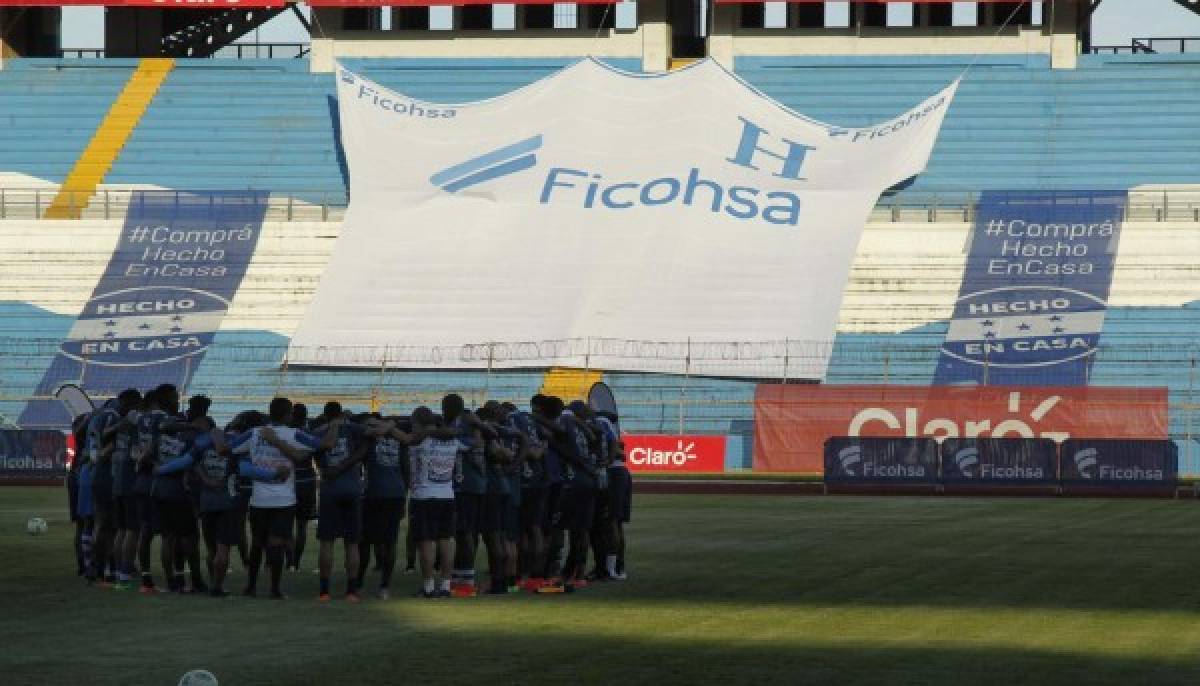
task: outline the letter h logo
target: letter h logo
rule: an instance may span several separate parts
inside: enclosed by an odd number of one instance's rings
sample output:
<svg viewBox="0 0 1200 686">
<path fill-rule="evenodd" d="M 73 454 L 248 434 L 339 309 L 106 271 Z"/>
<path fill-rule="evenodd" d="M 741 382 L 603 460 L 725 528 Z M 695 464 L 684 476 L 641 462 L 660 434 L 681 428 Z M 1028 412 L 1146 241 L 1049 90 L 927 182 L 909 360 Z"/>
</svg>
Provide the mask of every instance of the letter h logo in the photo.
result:
<svg viewBox="0 0 1200 686">
<path fill-rule="evenodd" d="M 797 180 L 803 180 L 800 173 L 808 152 L 815 147 L 785 139 L 780 139 L 787 144 L 787 154 L 781 154 L 759 146 L 760 137 L 770 133 L 742 116 L 738 119 L 743 123 L 743 131 L 734 157 L 726 158 L 728 162 L 755 170 L 760 168 L 753 163 L 756 151 L 783 163 L 781 170 L 772 176 Z"/>
</svg>

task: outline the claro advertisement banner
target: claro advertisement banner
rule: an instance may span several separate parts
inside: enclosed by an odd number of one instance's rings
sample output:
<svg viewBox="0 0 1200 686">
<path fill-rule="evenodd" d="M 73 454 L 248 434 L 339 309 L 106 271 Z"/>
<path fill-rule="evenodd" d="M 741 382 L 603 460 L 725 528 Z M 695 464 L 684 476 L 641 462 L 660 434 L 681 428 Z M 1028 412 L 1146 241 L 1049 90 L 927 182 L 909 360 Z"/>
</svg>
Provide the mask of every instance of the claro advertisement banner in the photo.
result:
<svg viewBox="0 0 1200 686">
<path fill-rule="evenodd" d="M 1041 438 L 1059 442 L 1075 437 L 1095 437 L 1137 439 L 1166 439 L 1168 435 L 1168 400 L 1166 388 L 1063 387 L 970 387 L 759 385 L 755 400 L 755 434 L 753 462 L 755 471 L 799 472 L 820 473 L 823 467 L 822 448 L 828 438 L 839 436 L 985 438 Z"/>
<path fill-rule="evenodd" d="M 625 447 L 626 466 L 632 472 L 685 473 L 715 473 L 724 471 L 726 443 L 726 436 L 700 435 L 624 435 L 622 439 Z"/>
</svg>

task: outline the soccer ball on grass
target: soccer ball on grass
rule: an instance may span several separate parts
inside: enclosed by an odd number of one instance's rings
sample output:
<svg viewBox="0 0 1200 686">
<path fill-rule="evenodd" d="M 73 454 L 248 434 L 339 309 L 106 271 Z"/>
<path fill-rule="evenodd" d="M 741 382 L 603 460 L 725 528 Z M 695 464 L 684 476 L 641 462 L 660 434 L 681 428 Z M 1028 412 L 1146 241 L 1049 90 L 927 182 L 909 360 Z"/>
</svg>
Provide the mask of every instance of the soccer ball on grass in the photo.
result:
<svg viewBox="0 0 1200 686">
<path fill-rule="evenodd" d="M 33 517 L 28 520 L 26 529 L 28 534 L 36 536 L 45 534 L 48 529 L 48 524 L 46 520 L 40 517 Z"/>
</svg>

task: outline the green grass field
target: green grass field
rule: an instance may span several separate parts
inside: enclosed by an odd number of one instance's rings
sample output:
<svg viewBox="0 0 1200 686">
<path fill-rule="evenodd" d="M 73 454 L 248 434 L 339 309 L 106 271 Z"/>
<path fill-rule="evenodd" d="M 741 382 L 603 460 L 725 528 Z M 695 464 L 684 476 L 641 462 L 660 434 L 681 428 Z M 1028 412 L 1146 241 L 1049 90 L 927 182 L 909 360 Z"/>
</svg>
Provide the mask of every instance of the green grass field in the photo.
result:
<svg viewBox="0 0 1200 686">
<path fill-rule="evenodd" d="M 317 605 L 312 573 L 288 575 L 289 601 L 147 596 L 88 589 L 75 577 L 62 493 L 55 489 L 0 488 L 0 685 L 75 684 L 172 685 L 189 668 L 207 668 L 224 684 L 488 684 L 646 683 L 783 684 L 1193 684 L 1200 675 L 1200 587 L 1198 583 L 1200 504 L 1193 501 L 923 498 L 639 496 L 631 531 L 630 582 L 599 586 L 571 595 L 425 601 L 409 598 Z M 35 514 L 50 519 L 50 536 L 28 537 L 24 522 Z M 398 576 L 396 595 L 416 584 L 412 577 Z"/>
</svg>

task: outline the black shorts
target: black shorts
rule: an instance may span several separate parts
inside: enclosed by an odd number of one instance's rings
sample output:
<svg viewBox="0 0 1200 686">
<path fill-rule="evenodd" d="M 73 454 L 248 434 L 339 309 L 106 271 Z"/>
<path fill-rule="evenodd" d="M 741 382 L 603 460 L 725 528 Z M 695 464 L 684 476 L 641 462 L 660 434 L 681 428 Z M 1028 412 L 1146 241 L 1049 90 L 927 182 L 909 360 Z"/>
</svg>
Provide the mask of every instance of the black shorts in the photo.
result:
<svg viewBox="0 0 1200 686">
<path fill-rule="evenodd" d="M 481 494 L 457 493 L 454 498 L 455 514 L 454 521 L 456 533 L 468 535 L 478 533 L 481 529 L 485 503 L 485 495 Z"/>
<path fill-rule="evenodd" d="M 363 500 L 362 529 L 362 539 L 364 543 L 389 545 L 397 543 L 398 539 L 400 524 L 405 515 L 405 498 L 368 498 Z"/>
<path fill-rule="evenodd" d="M 544 526 L 546 515 L 547 490 L 543 488 L 527 488 L 522 490 L 519 508 L 519 526 L 522 531 Z"/>
<path fill-rule="evenodd" d="M 112 482 L 110 478 L 99 482 L 93 481 L 92 497 L 93 509 L 97 518 L 111 518 L 114 505 L 112 493 Z"/>
<path fill-rule="evenodd" d="M 113 526 L 120 530 L 137 530 L 141 527 L 137 515 L 137 504 L 134 496 L 125 495 L 114 498 L 114 517 Z"/>
<path fill-rule="evenodd" d="M 296 511 L 296 515 L 297 519 L 308 521 L 316 518 L 317 512 L 317 488 L 315 482 L 302 484 L 297 483 L 296 488 L 296 496 L 297 500 Z"/>
<path fill-rule="evenodd" d="M 295 512 L 295 506 L 267 508 L 250 507 L 248 514 L 253 534 L 255 540 L 265 543 L 268 538 L 272 537 L 286 540 L 290 540 L 292 536 Z"/>
<path fill-rule="evenodd" d="M 361 496 L 342 497 L 330 496 L 321 498 L 320 502 L 317 529 L 317 539 L 321 541 L 330 541 L 340 538 L 349 543 L 358 543 L 362 533 L 362 500 Z"/>
<path fill-rule="evenodd" d="M 508 539 L 514 543 L 519 542 L 521 535 L 521 521 L 519 500 L 511 498 L 506 503 L 503 515 L 503 530 L 506 534 Z"/>
<path fill-rule="evenodd" d="M 154 506 L 153 501 L 148 494 L 139 494 L 131 496 L 135 506 L 135 515 L 138 529 L 146 528 L 153 532 L 155 523 Z"/>
<path fill-rule="evenodd" d="M 160 534 L 183 537 L 195 537 L 198 533 L 197 522 L 190 500 L 184 498 L 180 499 L 155 499 L 153 506 L 154 531 Z"/>
<path fill-rule="evenodd" d="M 603 489 L 595 492 L 595 496 L 593 501 L 594 505 L 592 527 L 595 529 L 604 525 L 612 519 L 611 513 L 609 493 L 607 489 Z"/>
<path fill-rule="evenodd" d="M 204 539 L 207 547 L 212 550 L 217 545 L 235 546 L 240 543 L 243 531 L 243 520 L 240 512 L 234 508 L 226 511 L 201 513 Z"/>
<path fill-rule="evenodd" d="M 622 466 L 608 467 L 608 495 L 610 516 L 616 521 L 626 523 L 631 521 L 632 491 L 632 479 L 629 470 Z"/>
<path fill-rule="evenodd" d="M 484 496 L 484 505 L 482 515 L 480 519 L 480 532 L 485 533 L 492 533 L 504 530 L 504 520 L 505 512 L 511 499 L 506 493 L 489 493 Z"/>
<path fill-rule="evenodd" d="M 410 504 L 410 520 L 409 531 L 413 542 L 434 541 L 452 538 L 455 534 L 456 524 L 456 499 L 411 499 Z"/>
<path fill-rule="evenodd" d="M 596 491 L 592 489 L 564 486 L 560 497 L 559 516 L 556 525 L 557 529 L 573 531 L 587 530 L 591 528 L 594 516 Z"/>
</svg>

